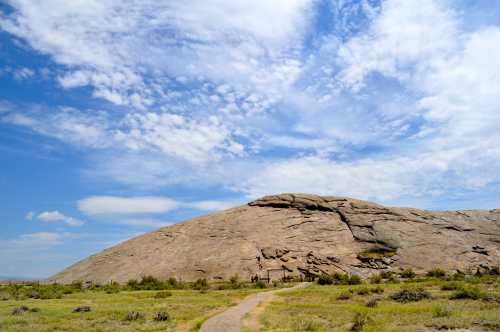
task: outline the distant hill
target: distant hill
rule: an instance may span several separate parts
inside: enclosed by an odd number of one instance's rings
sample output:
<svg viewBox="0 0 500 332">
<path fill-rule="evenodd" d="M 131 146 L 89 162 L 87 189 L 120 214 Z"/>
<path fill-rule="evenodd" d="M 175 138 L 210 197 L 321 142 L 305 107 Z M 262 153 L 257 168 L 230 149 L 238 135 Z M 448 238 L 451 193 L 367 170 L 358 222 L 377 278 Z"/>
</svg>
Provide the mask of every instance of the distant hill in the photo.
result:
<svg viewBox="0 0 500 332">
<path fill-rule="evenodd" d="M 26 281 L 35 280 L 34 278 L 30 278 L 17 276 L 6 276 L 0 275 L 0 281 Z"/>
<path fill-rule="evenodd" d="M 485 270 L 500 265 L 500 210 L 483 211 L 479 210 L 432 212 L 409 208 L 391 208 L 368 202 L 349 198 L 320 196 L 301 194 L 284 194 L 262 198 L 245 205 L 169 226 L 127 241 L 88 258 L 54 276 L 49 280 L 66 283 L 76 280 L 103 282 L 113 280 L 121 282 L 147 275 L 163 278 L 173 277 L 185 280 L 204 278 L 211 280 L 227 279 L 236 274 L 245 279 L 253 276 L 279 278 L 284 275 L 303 276 L 340 272 L 366 276 L 383 271 L 399 271 L 410 267 L 420 274 L 436 267 L 456 271 L 468 271 Z"/>
</svg>

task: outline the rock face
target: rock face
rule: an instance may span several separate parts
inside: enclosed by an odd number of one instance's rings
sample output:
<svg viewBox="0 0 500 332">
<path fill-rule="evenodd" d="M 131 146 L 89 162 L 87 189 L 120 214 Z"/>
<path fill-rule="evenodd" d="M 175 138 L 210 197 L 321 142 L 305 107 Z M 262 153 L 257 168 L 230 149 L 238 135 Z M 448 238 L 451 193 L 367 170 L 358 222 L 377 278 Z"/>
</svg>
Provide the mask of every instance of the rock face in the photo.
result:
<svg viewBox="0 0 500 332">
<path fill-rule="evenodd" d="M 159 278 L 175 277 L 186 281 L 201 278 L 212 280 L 227 279 L 236 274 L 245 279 L 255 276 L 277 278 L 286 275 L 304 276 L 325 273 L 342 272 L 367 276 L 385 270 L 397 271 L 409 267 L 420 273 L 436 267 L 451 270 L 469 271 L 484 270 L 500 265 L 500 210 L 483 211 L 475 210 L 447 212 L 432 212 L 409 208 L 390 208 L 364 201 L 338 197 L 324 197 L 302 194 L 282 194 L 262 198 L 242 206 L 180 223 L 134 238 L 81 261 L 49 279 L 61 283 L 67 283 L 75 280 L 105 282 L 112 280 L 121 282 L 147 275 L 152 275 Z"/>
</svg>

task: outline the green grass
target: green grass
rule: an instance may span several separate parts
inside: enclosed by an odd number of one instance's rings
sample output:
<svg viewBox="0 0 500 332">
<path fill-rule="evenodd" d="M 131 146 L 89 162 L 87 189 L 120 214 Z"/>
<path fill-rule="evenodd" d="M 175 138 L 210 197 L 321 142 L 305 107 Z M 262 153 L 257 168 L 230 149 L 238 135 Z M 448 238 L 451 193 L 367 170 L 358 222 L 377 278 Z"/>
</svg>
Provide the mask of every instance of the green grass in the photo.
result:
<svg viewBox="0 0 500 332">
<path fill-rule="evenodd" d="M 477 330 L 500 330 L 500 278 L 493 276 L 482 278 L 472 278 L 450 285 L 450 281 L 428 278 L 397 283 L 372 285 L 323 285 L 314 284 L 307 288 L 279 294 L 279 299 L 268 305 L 261 317 L 261 331 L 275 332 L 314 331 L 382 331 L 386 332 L 413 331 L 462 328 L 473 328 Z M 404 289 L 416 290 L 421 289 L 430 294 L 430 298 L 423 297 L 417 301 L 403 303 L 395 301 L 390 297 Z M 453 300 L 454 290 L 461 290 L 465 289 L 467 294 Z M 376 306 L 370 307 L 365 304 L 374 298 L 378 299 Z M 377 287 L 383 288 L 384 292 L 370 290 Z M 485 297 L 476 297 L 477 291 Z"/>
<path fill-rule="evenodd" d="M 118 293 L 109 293 L 101 291 L 84 291 L 65 295 L 60 299 L 36 299 L 6 300 L 0 301 L 0 328 L 1 332 L 20 331 L 86 331 L 90 332 L 123 331 L 186 331 L 199 329 L 200 323 L 209 316 L 234 304 L 246 296 L 260 290 L 248 288 L 244 289 L 220 290 L 208 290 L 201 292 L 197 290 L 170 290 L 171 296 L 157 296 L 158 291 L 122 291 Z M 23 305 L 32 308 L 39 308 L 38 312 L 26 312 L 20 315 L 12 315 L 13 310 Z M 166 312 L 170 318 L 166 321 L 154 321 L 153 316 L 159 312 Z M 91 307 L 91 312 L 73 313 L 73 309 L 84 304 Z M 127 313 L 136 312 L 141 314 L 138 319 L 127 319 Z"/>
</svg>

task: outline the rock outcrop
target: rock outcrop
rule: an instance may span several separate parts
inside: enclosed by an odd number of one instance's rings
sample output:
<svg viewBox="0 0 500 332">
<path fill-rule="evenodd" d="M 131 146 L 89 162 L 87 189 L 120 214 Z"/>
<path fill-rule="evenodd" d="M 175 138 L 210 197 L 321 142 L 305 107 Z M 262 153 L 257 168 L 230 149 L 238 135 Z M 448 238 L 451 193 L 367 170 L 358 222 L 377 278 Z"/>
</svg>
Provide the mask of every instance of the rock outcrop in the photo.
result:
<svg viewBox="0 0 500 332">
<path fill-rule="evenodd" d="M 175 277 L 184 280 L 206 278 L 210 280 L 227 279 L 236 274 L 245 279 L 254 276 L 277 278 L 283 275 L 295 276 L 339 272 L 368 276 L 385 270 L 398 271 L 411 266 L 418 274 L 437 267 L 449 270 L 469 271 L 486 270 L 500 265 L 500 210 L 481 211 L 473 210 L 446 212 L 432 212 L 409 208 L 390 208 L 364 201 L 338 197 L 325 197 L 302 194 L 284 194 L 262 198 L 242 206 L 180 223 L 134 238 L 86 259 L 66 269 L 48 280 L 66 283 L 75 280 L 105 282 L 112 280 L 121 282 L 147 275 L 152 275 L 161 278 Z"/>
</svg>

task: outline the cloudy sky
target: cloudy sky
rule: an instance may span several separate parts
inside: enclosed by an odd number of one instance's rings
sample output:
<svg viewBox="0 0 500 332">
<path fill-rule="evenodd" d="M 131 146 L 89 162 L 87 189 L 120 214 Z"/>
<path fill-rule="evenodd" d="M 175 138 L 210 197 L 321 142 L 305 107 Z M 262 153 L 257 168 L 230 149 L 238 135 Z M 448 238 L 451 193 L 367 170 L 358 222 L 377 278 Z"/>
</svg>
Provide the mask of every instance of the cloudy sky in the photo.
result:
<svg viewBox="0 0 500 332">
<path fill-rule="evenodd" d="M 122 0 L 0 0 L 0 276 L 45 277 L 86 256 L 135 235 L 187 218 L 230 207 L 269 193 L 298 192 L 350 196 L 391 205 L 406 205 L 429 209 L 500 208 L 500 2 L 488 0 Z"/>
</svg>

